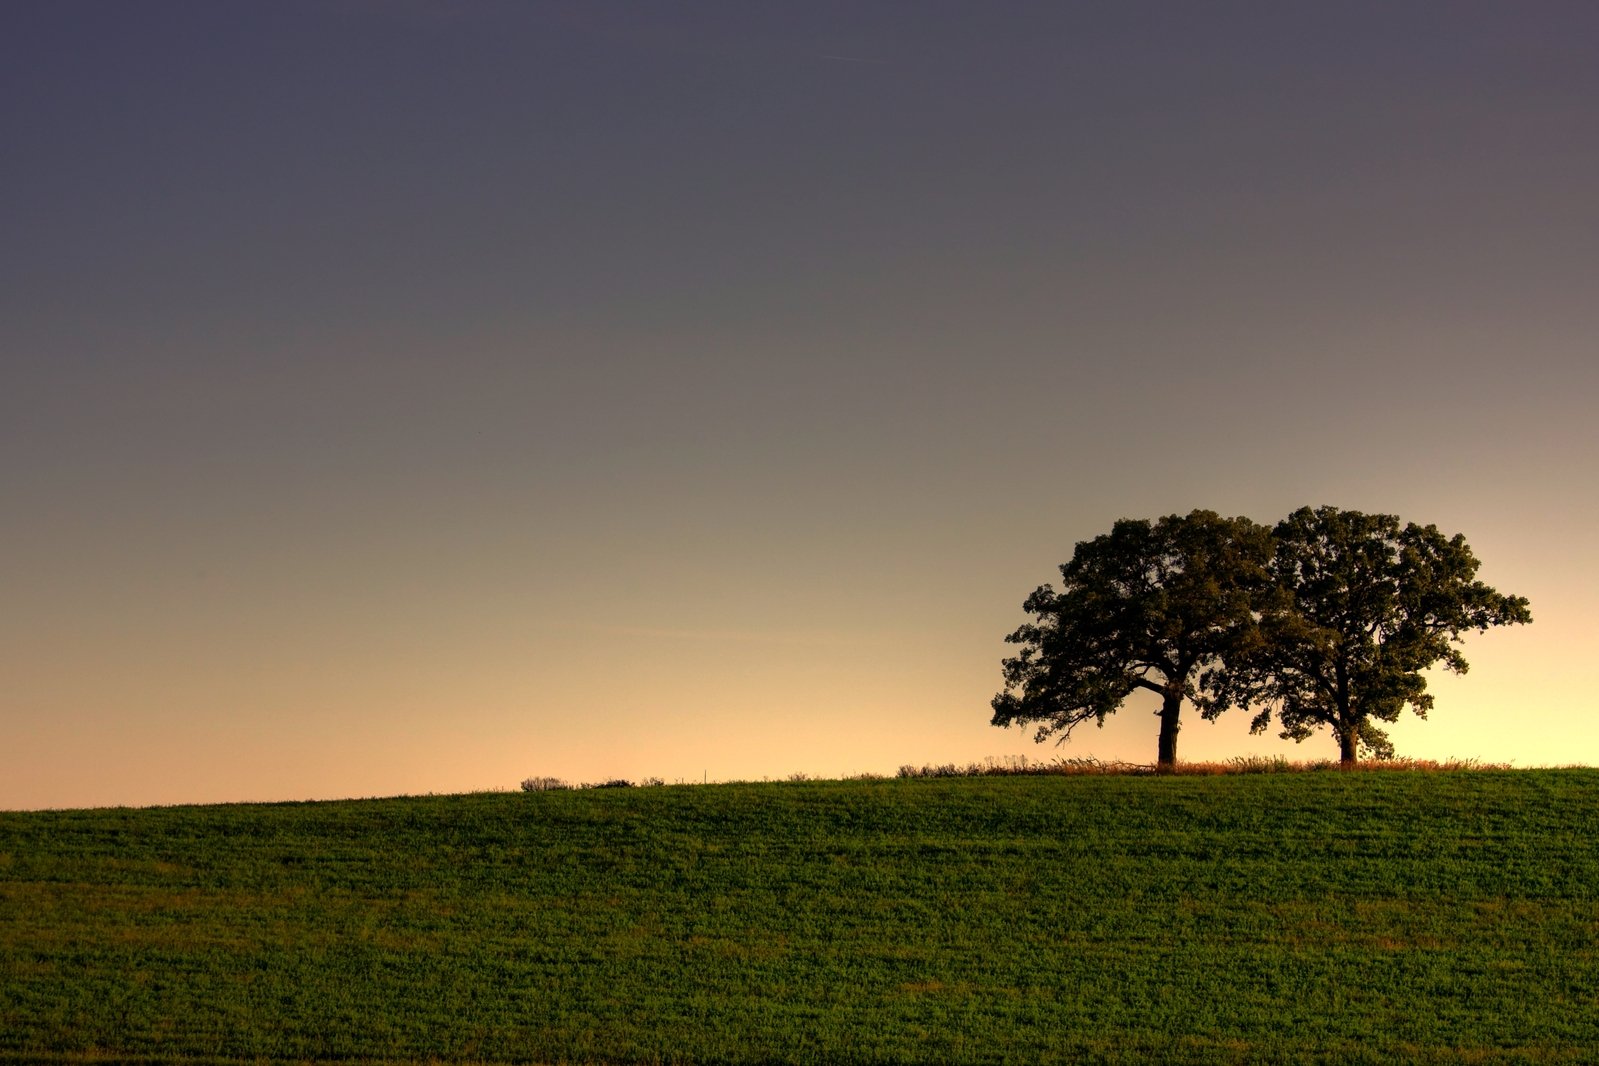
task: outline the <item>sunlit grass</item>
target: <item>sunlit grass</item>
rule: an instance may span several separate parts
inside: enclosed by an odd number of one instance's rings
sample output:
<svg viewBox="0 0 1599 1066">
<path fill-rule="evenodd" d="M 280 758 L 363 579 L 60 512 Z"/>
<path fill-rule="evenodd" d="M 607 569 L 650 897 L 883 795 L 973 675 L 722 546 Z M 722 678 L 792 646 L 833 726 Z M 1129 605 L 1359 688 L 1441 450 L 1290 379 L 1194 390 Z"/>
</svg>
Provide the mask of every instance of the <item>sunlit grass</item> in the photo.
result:
<svg viewBox="0 0 1599 1066">
<path fill-rule="evenodd" d="M 1092 757 L 1031 760 L 1023 755 L 962 764 L 951 763 L 901 766 L 896 776 L 904 778 L 999 776 L 1169 775 L 1214 775 L 1218 774 L 1387 771 L 1452 772 L 1470 770 L 1509 770 L 1511 765 L 1503 763 L 1485 763 L 1475 759 L 1432 760 L 1409 758 L 1369 759 L 1347 765 L 1334 760 L 1293 761 L 1279 756 L 1241 756 L 1219 761 L 1181 762 L 1168 766 L 1120 761 L 1104 761 Z"/>
<path fill-rule="evenodd" d="M 1280 773 L 1277 767 L 1229 764 L 1171 776 L 1090 771 L 555 791 L 322 803 L 0 814 L 0 1057 L 21 1061 L 145 1057 L 162 1061 L 567 1062 L 980 1062 L 1587 1061 L 1599 1032 L 1599 770 L 1462 771 L 1408 762 L 1399 773 Z"/>
</svg>

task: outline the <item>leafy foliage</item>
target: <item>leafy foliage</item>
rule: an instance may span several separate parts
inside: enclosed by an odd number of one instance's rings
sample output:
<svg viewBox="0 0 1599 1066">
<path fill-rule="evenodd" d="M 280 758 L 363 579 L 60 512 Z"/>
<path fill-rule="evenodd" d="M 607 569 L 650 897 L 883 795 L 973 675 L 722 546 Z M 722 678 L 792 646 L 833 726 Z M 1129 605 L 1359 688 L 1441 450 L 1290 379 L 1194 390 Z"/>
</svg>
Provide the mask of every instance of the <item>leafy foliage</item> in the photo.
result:
<svg viewBox="0 0 1599 1066">
<path fill-rule="evenodd" d="M 1006 637 L 1022 651 L 1003 662 L 1005 689 L 993 698 L 993 725 L 1036 723 L 1039 741 L 1058 733 L 1064 741 L 1084 721 L 1104 722 L 1137 688 L 1157 692 L 1162 700 L 1158 762 L 1174 764 L 1181 703 L 1188 698 L 1213 716 L 1226 708 L 1234 688 L 1225 682 L 1222 664 L 1229 652 L 1252 638 L 1256 601 L 1270 582 L 1266 568 L 1272 553 L 1270 531 L 1246 518 L 1222 518 L 1214 512 L 1196 510 L 1185 516 L 1170 515 L 1154 521 L 1123 519 L 1108 534 L 1078 544 L 1071 560 L 1060 567 L 1062 589 L 1042 585 L 1024 602 L 1024 610 L 1037 618 Z"/>
<path fill-rule="evenodd" d="M 1465 632 L 1532 621 L 1526 598 L 1503 595 L 1474 578 L 1480 565 L 1463 538 L 1386 515 L 1305 506 L 1268 531 L 1245 518 L 1224 519 L 1207 510 L 1150 521 L 1118 520 L 1111 533 L 1078 545 L 1072 559 L 1061 567 L 1062 590 L 1041 585 L 1023 605 L 1036 619 L 1006 637 L 1023 649 L 1002 663 L 1006 688 L 992 699 L 993 725 L 1038 723 L 1037 740 L 1058 734 L 1063 741 L 1084 721 L 1102 722 L 1140 687 L 1161 695 L 1158 765 L 1174 767 L 1181 704 L 1190 699 L 1208 719 L 1240 704 L 1260 707 L 1251 728 L 1262 732 L 1276 715 L 1284 738 L 1303 740 L 1325 725 L 1339 740 L 1341 763 L 1352 764 L 1358 752 L 1391 759 L 1395 749 L 1377 722 L 1394 722 L 1407 705 L 1424 718 L 1433 703 L 1423 672 L 1439 663 L 1462 674 L 1468 666 L 1457 646 Z"/>
<path fill-rule="evenodd" d="M 1285 738 L 1303 740 L 1325 725 L 1339 738 L 1342 762 L 1353 762 L 1358 748 L 1380 758 L 1392 757 L 1393 746 L 1377 722 L 1395 722 L 1406 705 L 1423 718 L 1434 703 L 1422 672 L 1440 662 L 1449 670 L 1463 674 L 1469 666 L 1456 645 L 1464 632 L 1532 621 L 1526 598 L 1503 595 L 1474 578 L 1480 565 L 1461 535 L 1446 537 L 1433 525 L 1401 524 L 1396 516 L 1306 506 L 1282 521 L 1275 530 L 1276 550 L 1272 566 L 1278 597 L 1263 619 L 1251 671 L 1234 671 L 1229 677 L 1231 698 L 1266 704 L 1252 724 L 1256 732 L 1266 729 L 1275 711 Z"/>
</svg>

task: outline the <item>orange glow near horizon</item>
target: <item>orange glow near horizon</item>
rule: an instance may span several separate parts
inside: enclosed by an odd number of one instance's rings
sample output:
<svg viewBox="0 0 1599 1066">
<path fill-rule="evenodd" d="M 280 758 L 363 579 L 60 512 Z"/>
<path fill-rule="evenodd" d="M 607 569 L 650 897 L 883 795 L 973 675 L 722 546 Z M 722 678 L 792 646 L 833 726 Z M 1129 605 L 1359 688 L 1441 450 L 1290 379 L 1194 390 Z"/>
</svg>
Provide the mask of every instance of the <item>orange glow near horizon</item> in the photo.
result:
<svg viewBox="0 0 1599 1066">
<path fill-rule="evenodd" d="M 0 808 L 299 799 L 512 788 L 523 778 L 713 780 L 830 776 L 1015 755 L 1152 761 L 1155 719 L 1138 703 L 1057 748 L 988 725 L 1002 660 L 1026 595 L 1114 520 L 1207 509 L 1271 522 L 1306 503 L 1388 513 L 1466 535 L 1491 586 L 1531 599 L 1533 625 L 1467 637 L 1468 676 L 1435 679 L 1436 711 L 1392 728 L 1400 755 L 1519 764 L 1599 763 L 1587 662 L 1599 636 L 1594 618 L 1599 310 L 1599 68 L 1576 42 L 1596 39 L 1599 10 L 1436 12 L 1341 5 L 1163 16 L 1076 4 L 901 10 L 889 5 L 641 9 L 598 25 L 535 5 L 463 5 L 446 20 L 387 6 L 41 5 L 0 10 L 0 63 L 7 73 L 0 285 Z M 1285 744 L 1234 712 L 1213 726 L 1188 715 L 1179 757 L 1331 757 L 1332 738 Z"/>
</svg>

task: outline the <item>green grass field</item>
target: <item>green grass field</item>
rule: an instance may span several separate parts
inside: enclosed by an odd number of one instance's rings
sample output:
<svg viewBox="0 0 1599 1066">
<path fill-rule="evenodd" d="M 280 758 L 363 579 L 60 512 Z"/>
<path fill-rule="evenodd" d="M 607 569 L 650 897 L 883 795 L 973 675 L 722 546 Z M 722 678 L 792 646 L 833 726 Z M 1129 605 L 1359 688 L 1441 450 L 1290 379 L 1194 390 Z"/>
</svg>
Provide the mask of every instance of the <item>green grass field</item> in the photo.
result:
<svg viewBox="0 0 1599 1066">
<path fill-rule="evenodd" d="M 1177 776 L 1057 776 L 686 786 L 270 805 L 0 814 L 0 1059 L 32 1061 L 605 1062 L 1599 1062 L 1599 770 Z"/>
</svg>

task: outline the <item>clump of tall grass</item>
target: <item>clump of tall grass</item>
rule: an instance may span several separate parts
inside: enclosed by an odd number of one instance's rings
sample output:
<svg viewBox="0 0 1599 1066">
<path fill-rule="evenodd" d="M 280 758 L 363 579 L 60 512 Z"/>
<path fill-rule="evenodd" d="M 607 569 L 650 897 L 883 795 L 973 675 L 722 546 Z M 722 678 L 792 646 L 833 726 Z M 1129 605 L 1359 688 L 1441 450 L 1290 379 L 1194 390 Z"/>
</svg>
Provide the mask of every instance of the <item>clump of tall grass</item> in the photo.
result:
<svg viewBox="0 0 1599 1066">
<path fill-rule="evenodd" d="M 896 776 L 900 778 L 939 778 L 993 776 L 1033 776 L 1054 775 L 1121 774 L 1147 772 L 1150 768 L 1137 764 L 1103 761 L 1093 757 L 1069 758 L 1060 757 L 1046 762 L 1031 761 L 1024 754 L 1000 757 L 989 757 L 981 761 L 964 764 L 949 763 L 918 766 L 907 764 L 900 767 Z"/>
<path fill-rule="evenodd" d="M 1025 756 L 1016 755 L 963 764 L 902 765 L 896 776 L 900 778 L 940 778 L 1027 775 L 1031 776 L 1134 775 L 1162 774 L 1199 776 L 1233 774 L 1294 773 L 1334 771 L 1387 771 L 1450 772 L 1476 770 L 1509 770 L 1508 763 L 1486 763 L 1476 759 L 1431 760 L 1410 758 L 1372 759 L 1346 766 L 1334 760 L 1291 761 L 1280 756 L 1239 756 L 1223 761 L 1180 762 L 1172 766 L 1100 760 L 1091 756 L 1079 758 L 1058 758 L 1045 762 L 1030 762 Z"/>
<path fill-rule="evenodd" d="M 1290 761 L 1280 756 L 1238 756 L 1222 762 L 1204 762 L 1180 763 L 1166 772 L 1178 774 L 1202 775 L 1211 774 L 1236 774 L 1374 771 L 1450 772 L 1477 770 L 1509 770 L 1509 763 L 1485 763 L 1476 759 L 1456 759 L 1438 760 L 1407 758 L 1372 759 L 1345 765 L 1335 760 Z"/>
<path fill-rule="evenodd" d="M 523 792 L 537 792 L 598 789 L 608 789 L 663 786 L 666 782 L 660 777 L 648 777 L 637 783 L 625 778 L 616 778 L 593 782 L 582 782 L 575 786 L 563 779 L 547 776 L 534 776 L 522 781 L 520 787 Z"/>
<path fill-rule="evenodd" d="M 1291 761 L 1281 756 L 1238 756 L 1222 761 L 1180 762 L 1167 768 L 1151 764 L 1100 759 L 1090 756 L 1034 761 L 1023 755 L 1008 755 L 967 763 L 903 764 L 894 776 L 900 779 L 934 779 L 1001 776 L 1183 775 L 1190 776 L 1368 771 L 1446 772 L 1511 769 L 1510 764 L 1467 759 L 1434 760 L 1410 758 L 1372 759 L 1345 766 L 1334 760 Z M 582 789 L 635 788 L 634 782 L 621 778 L 572 785 L 561 778 L 539 776 L 521 781 L 522 792 L 537 792 Z M 826 779 L 798 771 L 785 777 L 791 783 L 819 782 Z M 844 777 L 852 782 L 885 780 L 887 775 L 864 772 Z M 639 783 L 645 787 L 665 785 L 660 777 L 648 777 Z"/>
</svg>

